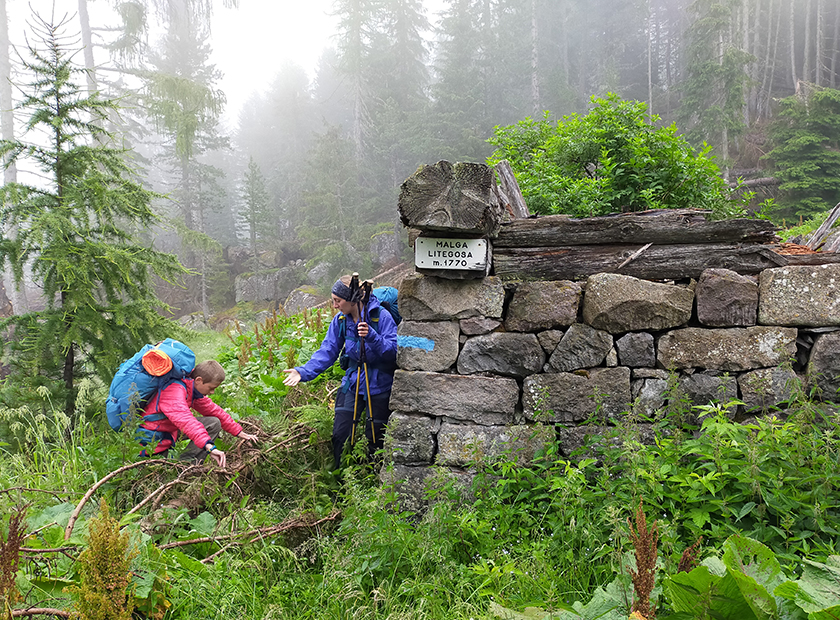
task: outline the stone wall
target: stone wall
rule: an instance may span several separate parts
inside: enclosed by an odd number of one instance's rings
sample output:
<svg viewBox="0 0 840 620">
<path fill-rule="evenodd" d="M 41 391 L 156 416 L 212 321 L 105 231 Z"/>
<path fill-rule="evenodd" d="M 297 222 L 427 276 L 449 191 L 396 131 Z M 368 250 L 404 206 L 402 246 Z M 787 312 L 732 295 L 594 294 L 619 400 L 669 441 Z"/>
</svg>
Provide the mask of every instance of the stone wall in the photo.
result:
<svg viewBox="0 0 840 620">
<path fill-rule="evenodd" d="M 595 274 L 583 282 L 561 281 L 503 282 L 497 277 L 457 281 L 415 274 L 402 282 L 399 304 L 404 319 L 398 330 L 398 366 L 391 398 L 388 451 L 398 478 L 422 479 L 434 464 L 457 469 L 508 450 L 528 461 L 547 442 L 557 441 L 562 455 L 581 445 L 583 434 L 599 431 L 585 421 L 610 424 L 628 410 L 651 419 L 663 413 L 669 396 L 705 406 L 712 400 L 742 399 L 739 415 L 759 414 L 782 407 L 800 383 L 816 386 L 823 399 L 836 400 L 840 384 L 840 264 L 767 269 L 758 276 L 744 276 L 725 269 L 709 269 L 688 284 L 656 283 L 614 273 Z"/>
<path fill-rule="evenodd" d="M 763 268 L 759 263 L 730 261 L 744 269 L 696 267 L 715 264 L 715 256 L 762 255 L 770 265 L 788 262 L 765 238 L 735 238 L 722 244 L 720 231 L 700 221 L 668 232 L 669 242 L 658 245 L 659 256 L 681 256 L 678 234 L 689 235 L 694 243 L 714 244 L 717 254 L 693 258 L 689 274 L 661 282 L 608 271 L 568 280 L 550 280 L 521 268 L 516 278 L 470 273 L 416 273 L 402 281 L 398 304 L 404 320 L 398 330 L 398 365 L 392 393 L 386 452 L 392 467 L 383 469 L 383 479 L 403 480 L 403 491 L 418 498 L 425 480 L 442 467 L 454 475 L 469 476 L 469 465 L 507 452 L 525 463 L 552 441 L 565 456 L 583 444 L 585 434 L 598 434 L 628 411 L 640 420 L 655 420 L 677 401 L 684 407 L 740 399 L 744 403 L 730 414 L 743 417 L 778 411 L 804 386 L 826 401 L 840 401 L 840 262 Z M 450 212 L 457 212 L 459 184 L 455 177 L 439 181 L 440 191 L 431 199 L 407 181 L 400 208 L 404 223 L 429 236 L 474 237 L 478 231 L 462 227 L 426 226 L 413 212 L 427 212 L 445 197 Z M 527 220 L 528 235 L 543 240 L 537 253 L 557 261 L 577 261 L 574 247 L 559 252 L 548 247 L 538 221 Z M 611 243 L 621 243 L 632 235 L 634 243 L 651 242 L 642 226 L 607 221 L 617 236 Z M 500 209 L 494 198 L 483 213 L 473 199 L 474 220 L 483 222 Z M 485 224 L 491 246 L 503 224 L 498 227 Z M 679 264 L 667 263 L 667 273 L 680 274 Z M 699 239 L 698 227 L 711 230 L 708 239 Z M 638 251 L 618 265 L 618 270 L 639 255 Z M 535 255 L 520 243 L 526 260 Z M 748 230 L 752 222 L 743 221 L 739 230 Z M 557 219 L 549 223 L 556 237 Z M 450 170 L 438 164 L 434 172 Z M 495 274 L 495 262 L 486 271 Z"/>
</svg>

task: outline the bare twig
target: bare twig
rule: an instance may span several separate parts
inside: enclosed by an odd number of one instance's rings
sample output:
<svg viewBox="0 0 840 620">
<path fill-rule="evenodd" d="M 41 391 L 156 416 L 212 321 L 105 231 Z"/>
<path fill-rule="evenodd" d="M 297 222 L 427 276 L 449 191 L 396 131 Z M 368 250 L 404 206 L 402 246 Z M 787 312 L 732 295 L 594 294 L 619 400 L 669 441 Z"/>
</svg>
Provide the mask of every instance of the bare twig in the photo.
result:
<svg viewBox="0 0 840 620">
<path fill-rule="evenodd" d="M 179 474 L 179 476 L 174 480 L 162 485 L 149 494 L 139 503 L 126 513 L 126 516 L 133 514 L 146 504 L 155 498 L 162 495 L 170 488 L 184 482 L 184 478 L 186 474 L 198 468 L 203 468 L 203 466 L 198 465 L 193 465 Z"/>
<path fill-rule="evenodd" d="M 35 492 L 45 493 L 53 496 L 57 499 L 61 500 L 61 495 L 53 491 L 34 488 L 22 487 L 12 487 L 5 489 L 0 489 L 0 493 L 4 493 L 9 494 L 14 491 Z M 63 495 L 68 495 L 71 493 L 66 493 Z"/>
<path fill-rule="evenodd" d="M 15 618 L 18 617 L 23 617 L 39 615 L 56 616 L 66 618 L 72 617 L 71 616 L 70 612 L 62 610 L 50 608 L 29 608 L 31 609 L 19 610 L 11 610 L 11 617 Z"/>
<path fill-rule="evenodd" d="M 135 462 L 124 466 L 112 472 L 104 477 L 91 487 L 78 504 L 71 515 L 66 528 L 64 539 L 68 540 L 72 534 L 75 523 L 83 507 L 94 493 L 104 484 L 113 478 L 126 471 L 141 466 L 152 464 L 163 464 L 183 467 L 187 464 L 174 461 L 168 461 L 160 459 L 151 459 Z"/>
<path fill-rule="evenodd" d="M 646 250 L 653 244 L 649 243 L 644 246 L 635 252 L 619 265 L 617 269 L 621 269 L 626 265 L 637 258 Z"/>
</svg>

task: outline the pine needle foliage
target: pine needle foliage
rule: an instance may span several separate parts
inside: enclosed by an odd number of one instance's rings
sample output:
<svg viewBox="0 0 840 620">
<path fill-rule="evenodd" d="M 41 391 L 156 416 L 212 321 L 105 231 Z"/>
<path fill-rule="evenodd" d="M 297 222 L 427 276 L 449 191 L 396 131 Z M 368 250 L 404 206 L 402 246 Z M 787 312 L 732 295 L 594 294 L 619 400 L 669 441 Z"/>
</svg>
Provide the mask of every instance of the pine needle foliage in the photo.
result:
<svg viewBox="0 0 840 620">
<path fill-rule="evenodd" d="M 89 545 L 79 556 L 80 585 L 67 589 L 74 597 L 74 617 L 83 620 L 131 620 L 134 607 L 134 595 L 131 583 L 130 565 L 137 552 L 130 548 L 130 537 L 128 532 L 120 532 L 119 522 L 111 517 L 107 503 L 103 498 L 100 507 L 100 515 L 89 523 Z"/>
<path fill-rule="evenodd" d="M 32 276 L 43 289 L 46 309 L 10 318 L 0 324 L 0 329 L 15 328 L 15 338 L 0 343 L 3 353 L 11 353 L 14 378 L 18 386 L 47 384 L 56 401 L 65 403 L 66 415 L 75 420 L 75 386 L 79 378 L 92 371 L 106 381 L 122 359 L 161 332 L 164 322 L 157 310 L 161 304 L 153 295 L 152 274 L 170 280 L 184 271 L 175 256 L 163 253 L 140 241 L 135 231 L 144 229 L 158 222 L 151 205 L 156 195 L 143 187 L 132 164 L 131 155 L 105 127 L 108 119 L 119 113 L 117 103 L 83 91 L 79 84 L 85 71 L 73 63 L 75 40 L 64 33 L 67 20 L 54 25 L 34 16 L 35 43 L 29 43 L 29 58 L 22 61 L 31 82 L 19 88 L 23 97 L 17 109 L 28 115 L 24 139 L 0 141 L 0 153 L 6 166 L 24 163 L 38 167 L 37 184 L 9 183 L 0 188 L 2 223 L 17 230 L 16 235 L 0 239 L 0 260 L 9 262 L 18 286 L 24 279 L 24 265 L 31 265 Z"/>
</svg>

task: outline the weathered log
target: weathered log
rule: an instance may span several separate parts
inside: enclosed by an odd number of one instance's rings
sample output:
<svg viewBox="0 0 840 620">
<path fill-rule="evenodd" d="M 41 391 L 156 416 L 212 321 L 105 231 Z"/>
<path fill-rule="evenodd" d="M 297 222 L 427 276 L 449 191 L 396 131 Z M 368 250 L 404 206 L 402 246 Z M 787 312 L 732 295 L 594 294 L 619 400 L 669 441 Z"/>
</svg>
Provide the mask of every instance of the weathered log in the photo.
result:
<svg viewBox="0 0 840 620">
<path fill-rule="evenodd" d="M 840 263 L 840 254 L 833 252 L 819 252 L 814 254 L 789 255 L 785 255 L 789 265 L 794 266 L 813 266 L 825 264 L 836 264 Z"/>
<path fill-rule="evenodd" d="M 499 184 L 504 197 L 507 198 L 507 202 L 510 208 L 511 215 L 515 219 L 527 218 L 529 215 L 529 211 L 509 161 L 503 160 L 494 167 L 499 176 Z"/>
<path fill-rule="evenodd" d="M 830 230 L 838 219 L 840 219 L 840 202 L 833 209 L 826 220 L 822 224 L 809 238 L 804 245 L 812 249 L 818 248 L 828 235 Z"/>
<path fill-rule="evenodd" d="M 743 274 L 755 274 L 765 269 L 788 265 L 792 257 L 779 255 L 774 252 L 775 245 L 695 244 L 650 246 L 630 263 L 622 264 L 641 248 L 637 245 L 622 244 L 527 248 L 494 248 L 493 273 L 506 280 L 571 280 L 582 279 L 597 273 L 619 273 L 649 280 L 666 280 L 696 278 L 707 268 L 725 268 Z"/>
<path fill-rule="evenodd" d="M 778 186 L 782 181 L 773 177 L 763 177 L 754 179 L 736 181 L 729 183 L 729 187 L 734 189 L 737 188 L 746 188 L 768 186 Z"/>
<path fill-rule="evenodd" d="M 493 237 L 498 233 L 505 207 L 499 201 L 494 170 L 485 164 L 471 163 L 453 163 L 441 161 L 436 164 L 423 166 L 402 184 L 398 204 L 401 220 L 404 225 L 426 232 L 442 231 L 452 235 L 485 235 Z"/>
<path fill-rule="evenodd" d="M 651 244 L 658 245 L 745 242 L 765 243 L 776 241 L 776 227 L 766 220 L 744 219 L 709 221 L 704 216 L 708 211 L 686 209 L 682 210 L 660 210 L 578 219 L 563 215 L 557 215 L 513 221 L 503 225 L 493 246 L 498 248 L 556 247 L 578 245 L 613 244 Z"/>
</svg>

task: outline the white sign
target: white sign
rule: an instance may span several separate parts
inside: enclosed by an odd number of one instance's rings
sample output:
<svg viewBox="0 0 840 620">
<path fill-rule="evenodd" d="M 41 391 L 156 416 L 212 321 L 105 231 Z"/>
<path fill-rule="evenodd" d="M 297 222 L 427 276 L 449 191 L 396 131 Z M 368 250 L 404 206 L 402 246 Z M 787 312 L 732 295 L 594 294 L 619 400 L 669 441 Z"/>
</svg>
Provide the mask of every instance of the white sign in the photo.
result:
<svg viewBox="0 0 840 620">
<path fill-rule="evenodd" d="M 429 269 L 474 270 L 485 270 L 487 262 L 487 239 L 463 239 L 419 237 L 415 241 L 415 267 Z"/>
</svg>

